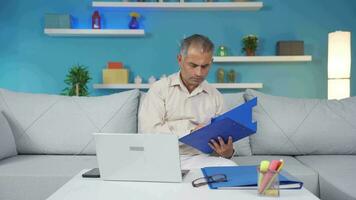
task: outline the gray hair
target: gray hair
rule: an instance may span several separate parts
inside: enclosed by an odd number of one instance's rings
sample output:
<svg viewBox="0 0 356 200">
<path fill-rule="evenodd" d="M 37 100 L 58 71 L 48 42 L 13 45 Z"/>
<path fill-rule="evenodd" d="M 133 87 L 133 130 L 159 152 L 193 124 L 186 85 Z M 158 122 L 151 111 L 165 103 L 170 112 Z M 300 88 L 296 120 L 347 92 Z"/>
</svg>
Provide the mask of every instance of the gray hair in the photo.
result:
<svg viewBox="0 0 356 200">
<path fill-rule="evenodd" d="M 210 39 L 203 35 L 195 34 L 188 37 L 181 41 L 180 48 L 180 53 L 183 57 L 187 55 L 189 47 L 192 46 L 196 47 L 201 49 L 202 53 L 213 53 L 214 49 L 214 45 Z"/>
</svg>

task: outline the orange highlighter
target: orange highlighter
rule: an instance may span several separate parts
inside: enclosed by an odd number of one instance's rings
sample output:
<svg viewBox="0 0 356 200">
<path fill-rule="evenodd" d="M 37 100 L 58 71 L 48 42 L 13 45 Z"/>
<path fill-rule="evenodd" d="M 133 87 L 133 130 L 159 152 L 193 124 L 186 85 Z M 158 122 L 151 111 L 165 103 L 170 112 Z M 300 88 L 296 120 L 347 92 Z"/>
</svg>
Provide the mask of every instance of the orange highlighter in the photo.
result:
<svg viewBox="0 0 356 200">
<path fill-rule="evenodd" d="M 261 183 L 261 185 L 258 189 L 259 194 L 260 193 L 262 193 L 266 190 L 265 189 L 269 187 L 274 178 L 274 173 L 271 172 L 275 171 L 279 172 L 282 168 L 284 164 L 283 160 L 272 160 L 268 168 L 269 169 L 267 173 L 265 174 Z M 275 174 L 278 175 L 278 174 L 279 173 Z"/>
</svg>

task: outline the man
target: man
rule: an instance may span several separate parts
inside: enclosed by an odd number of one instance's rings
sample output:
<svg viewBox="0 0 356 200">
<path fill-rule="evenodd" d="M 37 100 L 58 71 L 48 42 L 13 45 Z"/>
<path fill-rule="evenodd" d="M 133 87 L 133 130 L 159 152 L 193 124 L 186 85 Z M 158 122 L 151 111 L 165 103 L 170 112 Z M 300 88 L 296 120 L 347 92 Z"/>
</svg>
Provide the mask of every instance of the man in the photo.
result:
<svg viewBox="0 0 356 200">
<path fill-rule="evenodd" d="M 156 82 L 152 85 L 142 103 L 139 115 L 139 132 L 146 133 L 164 133 L 175 134 L 181 137 L 209 123 L 211 118 L 219 115 L 223 113 L 223 99 L 221 94 L 213 87 L 209 85 L 205 79 L 208 74 L 212 64 L 212 58 L 214 50 L 214 45 L 206 36 L 196 34 L 187 38 L 182 41 L 179 54 L 177 58 L 180 67 L 180 71 Z M 220 163 L 228 165 L 233 165 L 232 161 L 216 157 L 207 159 L 208 157 L 192 147 L 180 143 L 180 153 L 187 156 L 183 157 L 183 160 L 189 160 L 198 155 L 198 159 L 187 166 L 195 165 L 203 159 L 206 165 Z M 225 158 L 232 158 L 234 151 L 231 136 L 226 143 L 220 138 L 217 140 L 212 140 L 209 144 L 218 156 Z"/>
</svg>

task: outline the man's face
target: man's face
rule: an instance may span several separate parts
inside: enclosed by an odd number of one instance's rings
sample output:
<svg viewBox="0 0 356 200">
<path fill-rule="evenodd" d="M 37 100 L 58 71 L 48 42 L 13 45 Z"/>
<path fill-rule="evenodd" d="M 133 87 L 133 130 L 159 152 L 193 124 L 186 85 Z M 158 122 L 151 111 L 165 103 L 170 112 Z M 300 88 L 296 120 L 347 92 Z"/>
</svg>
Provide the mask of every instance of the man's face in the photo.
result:
<svg viewBox="0 0 356 200">
<path fill-rule="evenodd" d="M 192 90 L 199 86 L 199 84 L 203 82 L 208 74 L 209 71 L 212 63 L 212 53 L 207 53 L 205 52 L 203 53 L 200 48 L 197 48 L 193 46 L 189 47 L 189 48 L 186 56 L 178 55 L 178 62 L 180 66 L 181 72 L 181 77 L 183 81 L 183 82 L 188 89 L 188 90 Z"/>
</svg>

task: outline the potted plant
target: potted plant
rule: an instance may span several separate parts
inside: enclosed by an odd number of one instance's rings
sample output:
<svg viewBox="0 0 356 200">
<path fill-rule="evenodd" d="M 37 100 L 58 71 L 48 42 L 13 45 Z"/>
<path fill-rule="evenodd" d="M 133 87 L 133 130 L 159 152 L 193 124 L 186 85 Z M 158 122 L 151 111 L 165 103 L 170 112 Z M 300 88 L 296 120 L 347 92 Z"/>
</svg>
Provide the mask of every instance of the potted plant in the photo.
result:
<svg viewBox="0 0 356 200">
<path fill-rule="evenodd" d="M 242 38 L 243 45 L 242 52 L 246 52 L 246 55 L 249 56 L 255 56 L 255 53 L 258 46 L 258 37 L 254 35 L 248 35 Z"/>
<path fill-rule="evenodd" d="M 87 67 L 78 64 L 73 66 L 72 67 L 67 75 L 65 80 L 64 81 L 67 85 L 67 87 L 62 91 L 62 95 L 75 96 L 88 96 L 89 94 L 87 84 L 89 80 L 91 80 Z"/>
</svg>

